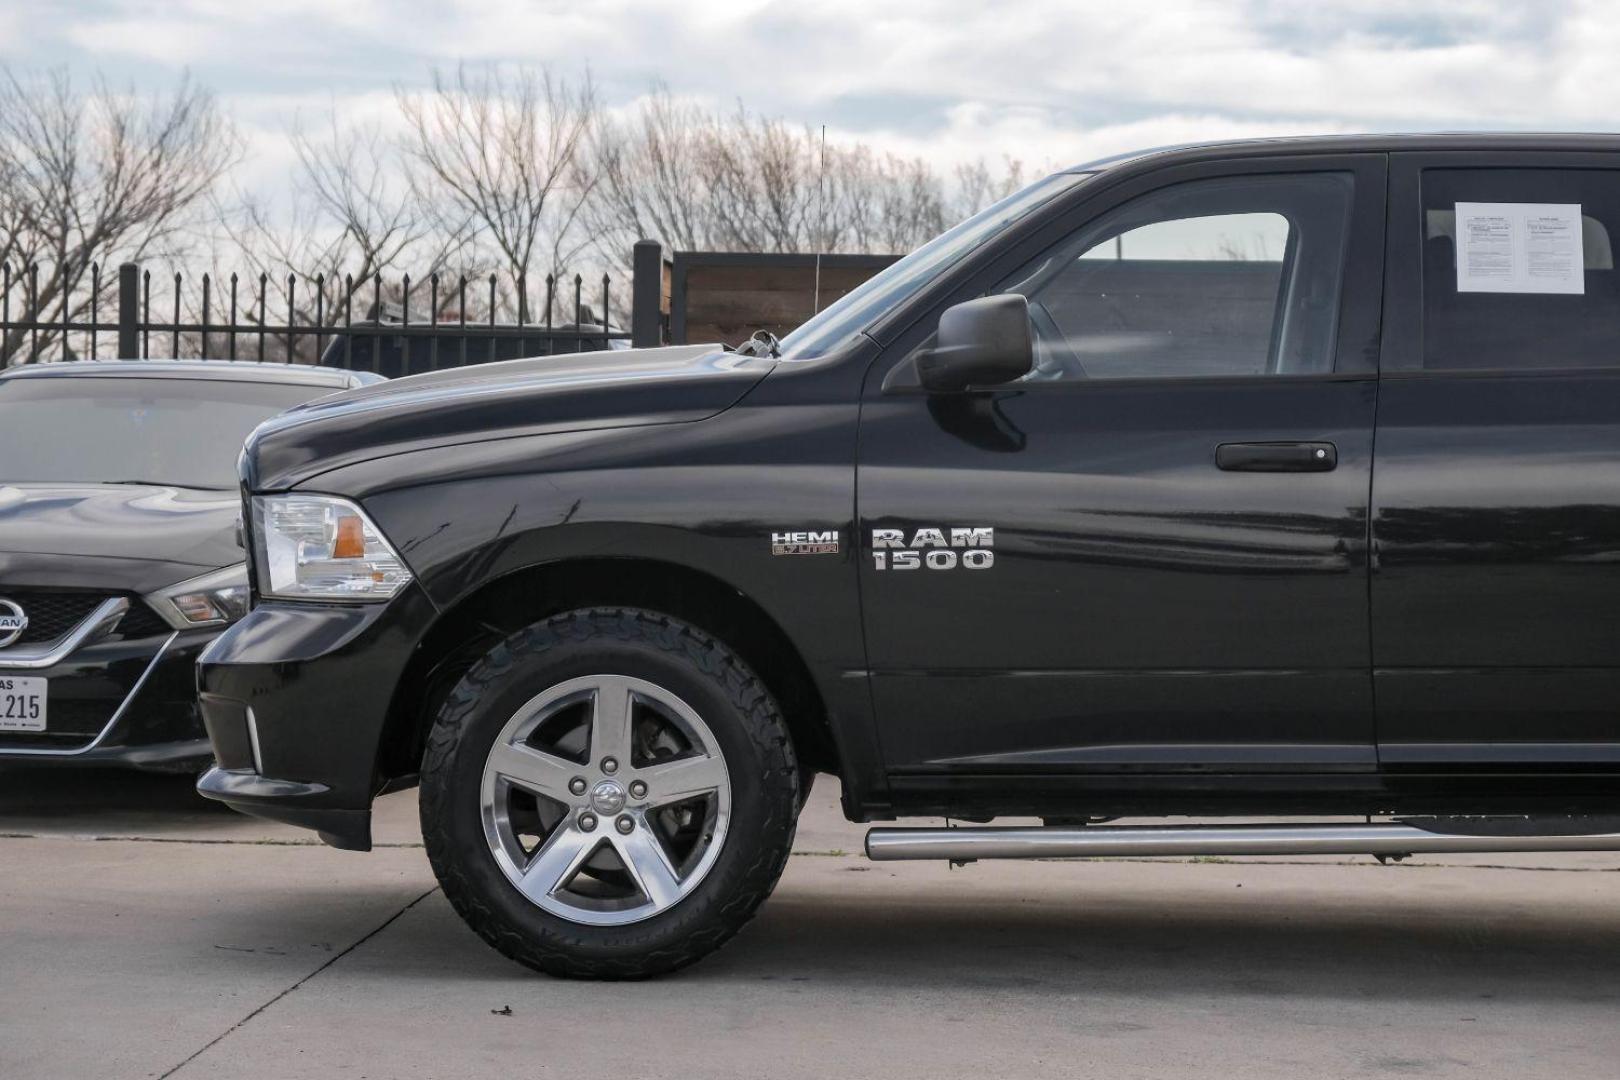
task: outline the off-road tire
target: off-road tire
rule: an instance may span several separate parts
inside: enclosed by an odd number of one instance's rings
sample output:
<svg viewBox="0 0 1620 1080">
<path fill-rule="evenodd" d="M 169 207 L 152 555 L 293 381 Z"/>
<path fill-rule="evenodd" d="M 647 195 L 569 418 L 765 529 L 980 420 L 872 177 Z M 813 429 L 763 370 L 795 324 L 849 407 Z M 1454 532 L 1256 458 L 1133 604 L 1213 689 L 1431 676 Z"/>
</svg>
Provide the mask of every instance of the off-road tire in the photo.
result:
<svg viewBox="0 0 1620 1080">
<path fill-rule="evenodd" d="M 510 958 L 545 973 L 571 978 L 636 979 L 674 971 L 715 951 L 739 931 L 773 890 L 791 850 L 799 804 L 800 774 L 787 726 L 773 697 L 755 673 L 723 641 L 665 615 L 641 609 L 602 607 L 562 612 L 512 634 L 475 663 L 448 694 L 428 735 L 421 773 L 420 815 L 427 853 L 436 876 L 455 910 L 485 941 Z M 673 907 L 642 921 L 619 926 L 584 925 L 552 914 L 533 904 L 508 881 L 491 854 L 482 826 L 479 794 L 484 763 L 496 735 L 522 704 L 552 685 L 591 674 L 621 674 L 647 679 L 673 690 L 698 711 L 723 747 L 731 785 L 731 820 L 720 853 L 702 881 Z"/>
</svg>

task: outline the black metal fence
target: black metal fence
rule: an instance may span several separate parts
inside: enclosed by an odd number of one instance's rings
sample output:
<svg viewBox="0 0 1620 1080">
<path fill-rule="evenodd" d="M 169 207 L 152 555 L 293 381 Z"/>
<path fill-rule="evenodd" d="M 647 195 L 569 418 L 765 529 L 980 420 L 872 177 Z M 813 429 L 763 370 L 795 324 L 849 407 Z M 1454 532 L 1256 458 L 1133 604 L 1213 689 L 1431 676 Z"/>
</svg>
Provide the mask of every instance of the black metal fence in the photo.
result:
<svg viewBox="0 0 1620 1080">
<path fill-rule="evenodd" d="M 397 375 L 518 357 L 660 344 L 667 336 L 661 247 L 654 241 L 636 243 L 629 295 L 606 274 L 596 278 L 550 275 L 531 284 L 525 274 L 505 283 L 495 274 L 482 278 L 432 274 L 423 279 L 317 275 L 313 278 L 202 274 L 194 288 L 181 273 L 156 275 L 132 262 L 118 266 L 115 280 L 104 281 L 101 266 L 92 264 L 80 275 L 50 274 L 42 287 L 39 265 L 0 267 L 0 366 L 85 358 L 193 357 L 207 359 L 319 363 Z M 613 313 L 629 304 L 631 329 L 616 326 Z"/>
</svg>

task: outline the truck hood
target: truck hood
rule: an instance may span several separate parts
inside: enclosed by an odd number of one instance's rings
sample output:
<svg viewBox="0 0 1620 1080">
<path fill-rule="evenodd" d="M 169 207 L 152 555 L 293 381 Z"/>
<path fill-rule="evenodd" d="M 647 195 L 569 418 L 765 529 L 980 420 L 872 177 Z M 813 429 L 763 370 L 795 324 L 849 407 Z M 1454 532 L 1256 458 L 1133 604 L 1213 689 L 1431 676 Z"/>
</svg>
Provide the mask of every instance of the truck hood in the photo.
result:
<svg viewBox="0 0 1620 1080">
<path fill-rule="evenodd" d="M 724 352 L 715 344 L 572 354 L 492 363 L 407 377 L 322 398 L 265 422 L 249 438 L 243 460 L 244 480 L 253 491 L 286 490 L 331 470 L 408 451 L 548 433 L 698 421 L 728 409 L 772 369 L 777 361 Z"/>
<path fill-rule="evenodd" d="M 241 500 L 235 491 L 204 491 L 156 485 L 120 485 L 0 482 L 0 570 L 19 562 L 71 558 L 111 559 L 134 563 L 168 564 L 179 567 L 213 569 L 244 560 L 235 535 Z"/>
</svg>

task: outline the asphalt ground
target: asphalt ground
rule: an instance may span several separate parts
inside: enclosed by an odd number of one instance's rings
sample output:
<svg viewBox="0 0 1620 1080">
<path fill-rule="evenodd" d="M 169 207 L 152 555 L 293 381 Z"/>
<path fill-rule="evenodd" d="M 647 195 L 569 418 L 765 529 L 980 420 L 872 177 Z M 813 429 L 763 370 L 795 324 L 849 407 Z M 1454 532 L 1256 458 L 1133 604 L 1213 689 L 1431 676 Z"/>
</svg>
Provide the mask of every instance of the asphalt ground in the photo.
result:
<svg viewBox="0 0 1620 1080">
<path fill-rule="evenodd" d="M 981 863 L 962 870 L 934 864 L 871 864 L 860 855 L 862 828 L 841 820 L 831 779 L 821 778 L 781 886 L 754 922 L 721 953 L 675 976 L 637 984 L 578 984 L 535 975 L 495 954 L 460 923 L 436 887 L 420 844 L 412 792 L 379 801 L 375 852 L 330 851 L 300 831 L 246 818 L 195 798 L 186 779 L 52 768 L 0 770 L 0 1077 L 429 1078 L 1107 1077 L 1320 1078 L 1379 1076 L 1615 1078 L 1620 1065 L 1620 854 L 1430 857 L 1388 866 L 1364 859 Z"/>
</svg>

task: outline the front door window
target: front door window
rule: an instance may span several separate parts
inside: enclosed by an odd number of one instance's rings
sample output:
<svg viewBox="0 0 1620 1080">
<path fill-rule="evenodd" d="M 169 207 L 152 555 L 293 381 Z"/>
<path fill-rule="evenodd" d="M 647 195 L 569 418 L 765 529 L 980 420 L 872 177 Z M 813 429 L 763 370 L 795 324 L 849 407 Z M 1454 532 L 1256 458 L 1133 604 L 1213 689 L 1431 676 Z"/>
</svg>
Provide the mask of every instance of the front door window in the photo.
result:
<svg viewBox="0 0 1620 1080">
<path fill-rule="evenodd" d="M 1037 346 L 1037 362 L 1029 380 L 1289 375 L 1331 373 L 1352 191 L 1349 173 L 1328 172 L 1216 179 L 1175 185 L 1126 203 L 1015 274 L 997 290 L 1028 296 Z"/>
</svg>

